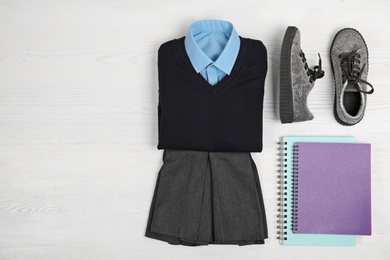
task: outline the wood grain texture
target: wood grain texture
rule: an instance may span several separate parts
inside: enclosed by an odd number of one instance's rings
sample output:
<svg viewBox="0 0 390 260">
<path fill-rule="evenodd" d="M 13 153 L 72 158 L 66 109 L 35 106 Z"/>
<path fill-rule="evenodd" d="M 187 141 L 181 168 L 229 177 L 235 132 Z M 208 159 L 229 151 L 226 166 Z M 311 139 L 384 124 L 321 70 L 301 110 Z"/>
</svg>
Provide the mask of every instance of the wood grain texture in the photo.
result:
<svg viewBox="0 0 390 260">
<path fill-rule="evenodd" d="M 388 223 L 390 195 L 389 159 L 390 91 L 387 76 L 390 65 L 390 32 L 387 28 L 389 23 L 390 2 L 378 0 L 368 2 L 360 0 L 328 1 L 243 1 L 223 0 L 173 1 L 73 0 L 67 1 L 29 0 L 0 0 L 0 260 L 37 259 L 316 259 L 390 259 L 390 227 Z M 160 44 L 168 40 L 184 36 L 191 22 L 201 19 L 222 19 L 231 21 L 241 36 L 262 40 L 268 49 L 269 70 L 267 75 L 264 108 L 264 152 L 253 155 L 259 170 L 265 201 L 270 236 L 265 246 L 213 246 L 194 248 L 174 246 L 144 237 L 149 208 L 158 171 L 161 165 L 162 152 L 156 150 L 157 136 L 157 50 Z M 372 237 L 358 237 L 357 247 L 282 247 L 276 239 L 277 191 L 277 142 L 280 135 L 313 135 L 355 135 L 358 141 L 372 143 L 372 179 L 373 233 Z M 333 82 L 328 53 L 335 32 L 345 27 L 357 28 L 366 39 L 370 53 L 369 81 L 375 86 L 375 93 L 369 97 L 365 119 L 354 127 L 342 127 L 333 118 Z M 285 28 L 294 24 L 301 30 L 302 42 L 309 64 L 316 64 L 318 51 L 322 56 L 326 76 L 317 82 L 309 98 L 309 106 L 315 117 L 313 121 L 282 126 L 278 116 L 278 78 L 280 50 Z"/>
</svg>

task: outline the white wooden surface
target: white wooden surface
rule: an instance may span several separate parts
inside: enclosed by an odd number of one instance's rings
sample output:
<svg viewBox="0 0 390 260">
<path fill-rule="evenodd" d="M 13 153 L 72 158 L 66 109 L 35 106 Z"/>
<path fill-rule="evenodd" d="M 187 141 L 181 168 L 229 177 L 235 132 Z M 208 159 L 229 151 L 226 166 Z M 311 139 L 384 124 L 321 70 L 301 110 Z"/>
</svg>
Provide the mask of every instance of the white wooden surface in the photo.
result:
<svg viewBox="0 0 390 260">
<path fill-rule="evenodd" d="M 390 57 L 390 1 L 359 1 L 217 0 L 178 1 L 168 0 L 151 1 L 97 0 L 0 0 L 0 259 L 231 259 L 390 259 L 390 204 L 390 161 L 389 157 L 390 103 L 389 73 Z M 199 19 L 222 19 L 231 21 L 241 36 L 263 40 L 268 49 L 269 72 L 267 77 L 264 110 L 264 152 L 253 155 L 259 170 L 268 219 L 269 237 L 264 246 L 212 246 L 192 248 L 172 245 L 144 237 L 149 208 L 158 171 L 161 165 L 162 152 L 156 149 L 157 129 L 157 80 L 156 57 L 158 46 L 167 40 L 184 36 L 191 22 Z M 356 247 L 281 247 L 276 239 L 277 191 L 277 142 L 280 135 L 315 135 L 354 135 L 359 142 L 372 142 L 372 196 L 373 236 L 358 238 Z M 354 27 L 364 35 L 370 51 L 370 67 L 369 80 L 375 87 L 375 93 L 369 97 L 366 115 L 362 122 L 352 127 L 340 126 L 333 118 L 333 85 L 328 51 L 335 32 L 345 27 Z M 296 25 L 302 32 L 302 46 L 311 65 L 317 63 L 317 53 L 321 52 L 326 76 L 318 82 L 309 97 L 309 105 L 316 118 L 312 121 L 282 126 L 278 116 L 277 89 L 280 48 L 285 29 L 290 25 Z"/>
</svg>

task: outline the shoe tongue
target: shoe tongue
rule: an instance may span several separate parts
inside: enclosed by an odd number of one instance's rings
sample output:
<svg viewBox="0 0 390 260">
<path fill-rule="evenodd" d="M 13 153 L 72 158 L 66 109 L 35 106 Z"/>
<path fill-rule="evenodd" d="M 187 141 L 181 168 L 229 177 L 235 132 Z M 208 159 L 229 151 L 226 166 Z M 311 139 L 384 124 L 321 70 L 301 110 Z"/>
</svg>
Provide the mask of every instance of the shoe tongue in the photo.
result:
<svg viewBox="0 0 390 260">
<path fill-rule="evenodd" d="M 355 84 L 357 83 L 349 82 L 345 89 L 345 92 L 359 92 Z"/>
</svg>

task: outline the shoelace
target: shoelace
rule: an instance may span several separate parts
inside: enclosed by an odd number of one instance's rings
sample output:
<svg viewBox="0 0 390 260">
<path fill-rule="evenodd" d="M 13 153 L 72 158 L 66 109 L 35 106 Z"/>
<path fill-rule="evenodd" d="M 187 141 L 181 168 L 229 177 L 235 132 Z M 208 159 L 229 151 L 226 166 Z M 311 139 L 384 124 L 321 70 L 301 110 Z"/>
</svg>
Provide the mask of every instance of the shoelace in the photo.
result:
<svg viewBox="0 0 390 260">
<path fill-rule="evenodd" d="M 361 57 L 359 53 L 358 54 L 356 49 L 352 51 L 347 53 L 340 54 L 339 57 L 341 60 L 342 78 L 343 83 L 347 81 L 348 79 L 348 83 L 352 83 L 356 88 L 359 92 L 365 93 L 368 94 L 372 94 L 374 91 L 373 85 L 366 81 L 362 79 L 361 78 L 364 69 L 366 65 L 365 63 L 361 69 L 360 68 L 360 57 Z M 362 90 L 359 83 L 365 84 L 371 88 L 369 91 Z"/>
<path fill-rule="evenodd" d="M 315 66 L 314 69 L 310 69 L 308 66 L 307 61 L 303 52 L 302 52 L 299 54 L 302 59 L 303 64 L 304 62 L 304 67 L 308 76 L 310 77 L 309 79 L 310 83 L 312 83 L 316 80 L 323 77 L 325 74 L 325 73 L 322 69 L 322 60 L 320 54 L 318 54 L 319 58 L 319 65 Z"/>
</svg>

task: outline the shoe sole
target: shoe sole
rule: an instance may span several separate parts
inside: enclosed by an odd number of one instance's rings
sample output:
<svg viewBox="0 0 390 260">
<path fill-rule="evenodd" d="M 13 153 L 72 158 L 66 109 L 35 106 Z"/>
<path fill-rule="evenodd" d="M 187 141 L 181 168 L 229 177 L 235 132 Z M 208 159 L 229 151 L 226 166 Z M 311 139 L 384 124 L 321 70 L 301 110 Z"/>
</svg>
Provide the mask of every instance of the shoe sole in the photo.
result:
<svg viewBox="0 0 390 260">
<path fill-rule="evenodd" d="M 280 84 L 279 86 L 280 90 L 279 97 L 280 115 L 280 119 L 282 123 L 290 123 L 294 122 L 293 97 L 292 87 L 291 70 L 291 54 L 292 44 L 295 36 L 299 29 L 290 25 L 286 30 L 282 44 L 281 52 L 280 65 Z"/>
<path fill-rule="evenodd" d="M 331 63 L 331 67 L 334 80 L 334 103 L 333 110 L 334 116 L 337 122 L 342 125 L 347 126 L 352 126 L 360 122 L 363 118 L 362 118 L 357 122 L 354 124 L 349 124 L 345 122 L 340 119 L 337 113 L 337 88 L 336 81 L 332 59 L 332 52 L 333 46 L 338 35 L 346 30 L 353 30 L 357 32 L 361 37 L 362 38 L 367 51 L 367 73 L 369 68 L 368 65 L 369 55 L 367 46 L 365 41 L 363 37 L 360 33 L 360 32 L 355 29 L 351 28 L 344 28 L 337 33 L 334 38 L 331 45 L 329 55 Z"/>
</svg>

